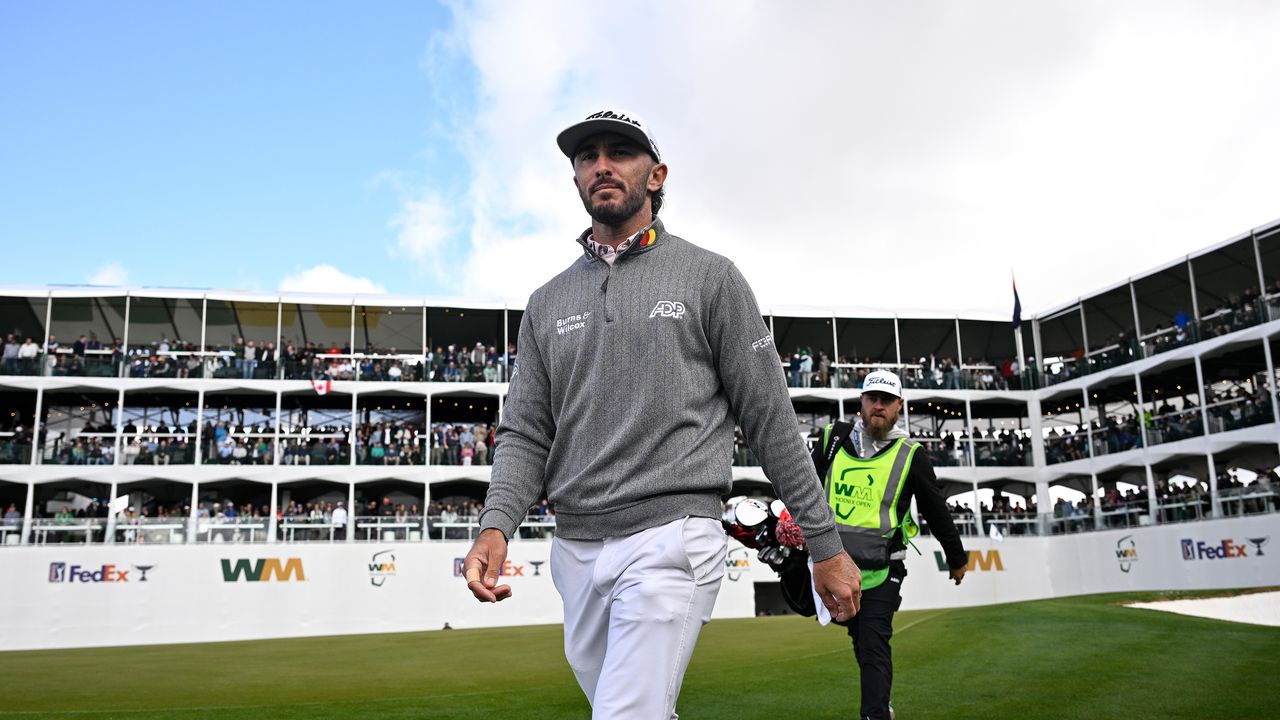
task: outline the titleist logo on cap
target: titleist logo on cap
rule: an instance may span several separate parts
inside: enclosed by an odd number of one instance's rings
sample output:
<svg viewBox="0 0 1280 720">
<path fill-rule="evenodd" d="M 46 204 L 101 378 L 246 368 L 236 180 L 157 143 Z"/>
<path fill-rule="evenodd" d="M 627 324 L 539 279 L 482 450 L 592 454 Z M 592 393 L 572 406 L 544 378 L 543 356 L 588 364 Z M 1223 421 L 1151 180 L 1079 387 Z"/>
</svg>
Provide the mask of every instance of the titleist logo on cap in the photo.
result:
<svg viewBox="0 0 1280 720">
<path fill-rule="evenodd" d="M 896 387 L 897 384 L 885 378 L 877 377 L 870 377 L 865 380 L 864 386 L 874 385 L 878 384 L 885 385 L 892 387 Z"/>
<path fill-rule="evenodd" d="M 641 127 L 641 122 L 628 117 L 624 114 L 617 114 L 610 110 L 604 110 L 587 116 L 586 120 L 597 119 L 614 119 L 627 122 L 637 127 Z"/>
</svg>

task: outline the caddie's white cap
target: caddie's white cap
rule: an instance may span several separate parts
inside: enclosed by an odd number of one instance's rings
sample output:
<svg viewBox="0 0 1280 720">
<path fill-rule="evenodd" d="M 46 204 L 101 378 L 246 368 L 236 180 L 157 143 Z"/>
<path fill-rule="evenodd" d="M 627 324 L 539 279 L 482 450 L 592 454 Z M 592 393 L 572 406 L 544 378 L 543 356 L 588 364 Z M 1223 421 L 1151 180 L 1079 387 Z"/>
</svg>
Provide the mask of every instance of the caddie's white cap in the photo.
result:
<svg viewBox="0 0 1280 720">
<path fill-rule="evenodd" d="M 629 112 L 605 109 L 591 114 L 582 121 L 570 126 L 558 134 L 556 140 L 559 147 L 566 156 L 572 159 L 575 152 L 586 138 L 599 133 L 617 133 L 634 141 L 649 152 L 657 162 L 661 160 L 658 148 L 648 127 L 639 116 Z"/>
<path fill-rule="evenodd" d="M 883 392 L 899 398 L 902 397 L 901 383 L 897 375 L 887 370 L 877 370 L 867 374 L 863 381 L 862 392 Z"/>
</svg>

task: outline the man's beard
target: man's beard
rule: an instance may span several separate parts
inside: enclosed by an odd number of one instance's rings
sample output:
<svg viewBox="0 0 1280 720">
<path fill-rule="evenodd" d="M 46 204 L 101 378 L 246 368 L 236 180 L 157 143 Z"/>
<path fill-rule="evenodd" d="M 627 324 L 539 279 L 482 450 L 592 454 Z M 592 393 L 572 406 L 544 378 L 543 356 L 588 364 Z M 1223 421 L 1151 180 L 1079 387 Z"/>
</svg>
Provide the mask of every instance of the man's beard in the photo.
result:
<svg viewBox="0 0 1280 720">
<path fill-rule="evenodd" d="M 872 417 L 870 416 L 864 419 L 864 426 L 873 438 L 879 440 L 883 440 L 896 423 L 896 417 Z"/>
<path fill-rule="evenodd" d="M 601 206 L 592 204 L 590 193 L 581 193 L 584 208 L 595 222 L 605 226 L 616 227 L 624 224 L 640 211 L 647 196 L 647 189 L 642 186 L 629 192 L 624 196 L 620 205 Z"/>
</svg>

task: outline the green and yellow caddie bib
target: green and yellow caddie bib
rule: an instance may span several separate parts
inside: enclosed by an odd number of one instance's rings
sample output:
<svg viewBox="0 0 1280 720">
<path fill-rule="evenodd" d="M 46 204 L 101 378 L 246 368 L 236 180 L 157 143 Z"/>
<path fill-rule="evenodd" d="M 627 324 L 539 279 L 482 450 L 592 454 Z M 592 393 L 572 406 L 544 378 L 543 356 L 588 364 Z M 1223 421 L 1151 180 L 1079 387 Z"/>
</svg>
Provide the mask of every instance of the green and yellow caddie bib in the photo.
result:
<svg viewBox="0 0 1280 720">
<path fill-rule="evenodd" d="M 897 507 L 918 443 L 906 438 L 898 438 L 886 450 L 871 458 L 858 458 L 840 447 L 834 456 L 823 480 L 828 501 L 834 513 L 842 543 L 862 572 L 862 589 L 867 590 L 882 584 L 889 575 L 889 545 L 894 532 L 901 527 L 905 541 L 916 534 L 917 528 L 909 513 L 906 518 L 899 519 Z M 824 431 L 823 449 L 830 447 L 832 426 L 828 425 Z"/>
</svg>

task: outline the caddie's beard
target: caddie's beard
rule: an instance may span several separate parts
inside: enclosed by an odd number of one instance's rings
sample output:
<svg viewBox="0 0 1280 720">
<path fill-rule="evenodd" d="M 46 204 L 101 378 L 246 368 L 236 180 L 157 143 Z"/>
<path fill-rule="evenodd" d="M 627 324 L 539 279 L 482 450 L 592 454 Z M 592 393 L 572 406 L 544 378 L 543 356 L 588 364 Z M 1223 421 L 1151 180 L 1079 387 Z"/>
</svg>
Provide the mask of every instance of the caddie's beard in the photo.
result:
<svg viewBox="0 0 1280 720">
<path fill-rule="evenodd" d="M 873 439 L 878 440 L 884 440 L 892 427 L 896 424 L 897 414 L 895 413 L 883 417 L 873 416 L 869 416 L 864 419 L 864 425 Z"/>
<path fill-rule="evenodd" d="M 628 192 L 622 199 L 621 204 L 599 205 L 593 204 L 589 191 L 579 192 L 585 209 L 594 221 L 608 227 L 616 227 L 624 224 L 639 212 L 644 203 L 647 196 L 647 188 L 641 185 Z"/>
</svg>

